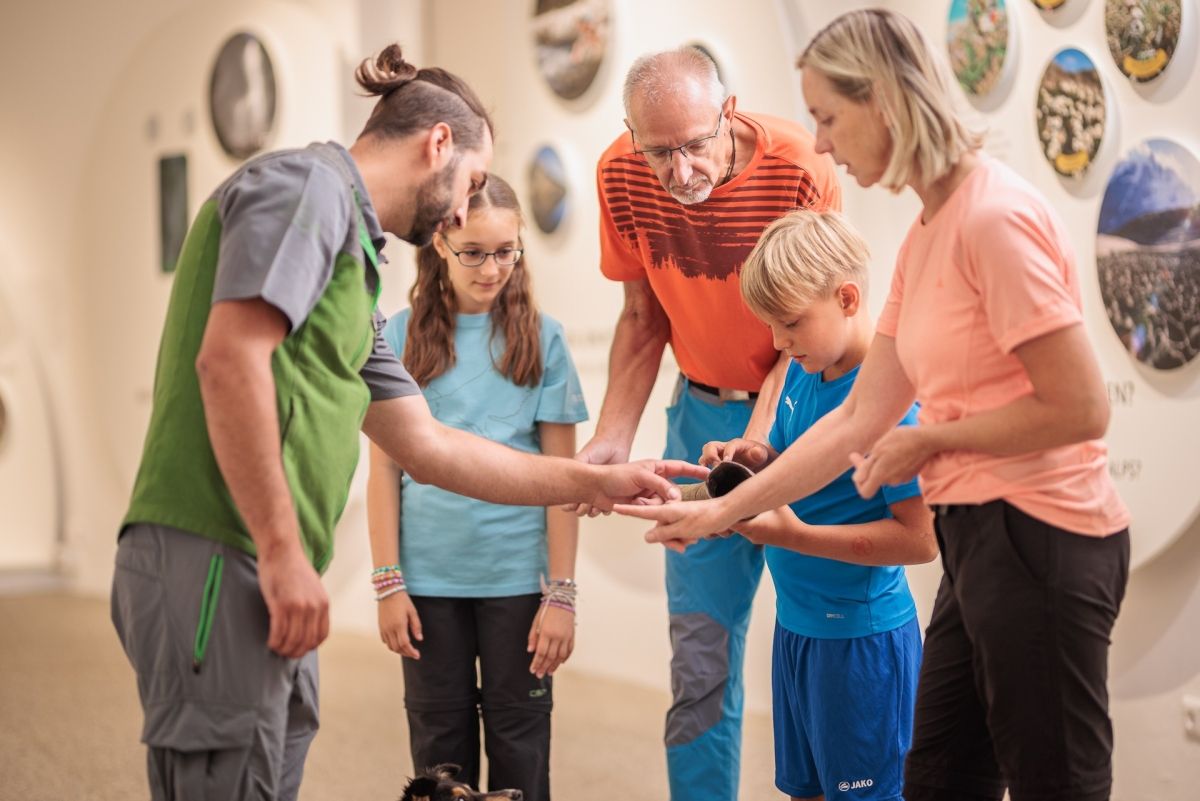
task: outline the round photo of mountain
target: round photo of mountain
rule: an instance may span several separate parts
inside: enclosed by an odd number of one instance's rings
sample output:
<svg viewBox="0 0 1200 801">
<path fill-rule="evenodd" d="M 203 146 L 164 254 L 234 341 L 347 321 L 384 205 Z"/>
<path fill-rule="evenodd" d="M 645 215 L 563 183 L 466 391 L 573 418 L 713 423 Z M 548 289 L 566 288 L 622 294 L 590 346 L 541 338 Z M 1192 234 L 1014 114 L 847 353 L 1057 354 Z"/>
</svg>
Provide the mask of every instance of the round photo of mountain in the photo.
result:
<svg viewBox="0 0 1200 801">
<path fill-rule="evenodd" d="M 537 226 L 543 233 L 549 234 L 554 233 L 562 225 L 567 213 L 568 191 L 566 168 L 558 152 L 552 146 L 543 146 L 536 153 L 530 164 L 528 174 L 531 212 Z"/>
<path fill-rule="evenodd" d="M 1106 115 L 1106 102 L 1100 76 L 1093 61 L 1079 49 L 1067 48 L 1058 52 L 1046 67 L 1039 87 L 1036 113 L 1038 134 L 1045 157 L 1060 175 L 1071 177 L 1081 175 L 1094 160 L 1104 134 Z"/>
<path fill-rule="evenodd" d="M 997 87 L 1003 74 L 1009 48 L 1010 22 L 1005 0 L 952 0 L 948 14 L 948 35 L 947 44 L 951 65 L 959 82 L 969 96 L 984 97 Z"/>
<path fill-rule="evenodd" d="M 536 0 L 532 28 L 539 70 L 553 91 L 562 98 L 572 100 L 584 94 L 596 77 L 608 47 L 610 24 L 609 0 Z"/>
<path fill-rule="evenodd" d="M 1148 81 L 1159 75 L 1169 62 L 1176 48 L 1181 30 L 1182 0 L 1106 0 L 1105 21 L 1107 42 L 1114 61 L 1124 74 L 1135 81 Z"/>
<path fill-rule="evenodd" d="M 273 128 L 276 111 L 276 81 L 271 59 L 261 41 L 250 33 L 238 33 L 229 38 L 223 45 L 214 64 L 210 81 L 210 116 L 220 147 L 235 159 L 246 159 L 266 146 Z"/>
<path fill-rule="evenodd" d="M 1141 362 L 1160 370 L 1178 369 L 1192 361 L 1200 350 L 1200 163 L 1185 147 L 1166 139 L 1150 139 L 1141 143 L 1119 162 L 1108 183 L 1101 205 L 1096 249 L 1097 269 L 1103 303 L 1109 320 L 1124 347 Z"/>
</svg>

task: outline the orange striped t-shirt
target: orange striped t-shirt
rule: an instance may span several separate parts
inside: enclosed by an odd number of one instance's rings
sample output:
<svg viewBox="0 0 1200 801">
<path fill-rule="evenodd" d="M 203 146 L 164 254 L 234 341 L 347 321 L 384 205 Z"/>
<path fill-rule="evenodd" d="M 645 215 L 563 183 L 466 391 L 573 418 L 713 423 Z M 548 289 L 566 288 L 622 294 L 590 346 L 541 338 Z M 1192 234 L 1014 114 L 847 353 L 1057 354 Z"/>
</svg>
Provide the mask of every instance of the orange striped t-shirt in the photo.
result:
<svg viewBox="0 0 1200 801">
<path fill-rule="evenodd" d="M 601 213 L 601 270 L 606 277 L 620 282 L 647 279 L 670 321 L 670 341 L 682 373 L 698 383 L 756 392 L 778 357 L 768 327 L 754 317 L 742 300 L 739 287 L 740 267 L 763 231 L 772 222 L 794 208 L 840 209 L 841 197 L 832 159 L 815 153 L 813 136 L 798 123 L 763 115 L 737 113 L 736 118 L 757 132 L 755 151 L 749 164 L 728 183 L 716 187 L 704 203 L 684 206 L 666 191 L 642 156 L 634 154 L 632 136 L 626 132 L 607 149 L 598 163 L 597 178 Z"/>
</svg>

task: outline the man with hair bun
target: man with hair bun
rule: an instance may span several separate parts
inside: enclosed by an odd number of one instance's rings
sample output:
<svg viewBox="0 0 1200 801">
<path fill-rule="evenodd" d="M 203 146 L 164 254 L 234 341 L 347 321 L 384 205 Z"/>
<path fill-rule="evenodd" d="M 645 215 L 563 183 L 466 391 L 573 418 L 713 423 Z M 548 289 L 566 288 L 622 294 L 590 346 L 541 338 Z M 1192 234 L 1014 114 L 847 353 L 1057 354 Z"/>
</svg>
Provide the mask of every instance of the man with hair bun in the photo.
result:
<svg viewBox="0 0 1200 801">
<path fill-rule="evenodd" d="M 120 532 L 112 594 L 113 622 L 139 679 L 151 799 L 296 799 L 305 757 L 318 725 L 316 648 L 329 632 L 328 598 L 319 577 L 332 557 L 333 536 L 358 459 L 360 428 L 416 480 L 493 502 L 528 505 L 588 502 L 610 507 L 615 500 L 650 494 L 679 497 L 665 475 L 704 472 L 699 468 L 656 461 L 599 470 L 574 460 L 521 453 L 443 425 L 433 419 L 417 385 L 379 335 L 383 320 L 375 309 L 385 230 L 417 246 L 465 218 L 468 198 L 483 187 L 492 155 L 492 123 L 475 93 L 457 77 L 438 68 L 416 69 L 394 44 L 358 68 L 357 82 L 378 101 L 361 135 L 348 150 L 333 142 L 263 155 L 237 169 L 200 207 L 180 256 L 159 351 L 152 413 L 138 476 Z"/>
<path fill-rule="evenodd" d="M 627 129 L 602 155 L 597 170 L 601 215 L 601 269 L 605 276 L 624 283 L 625 305 L 616 325 L 609 365 L 609 382 L 594 436 L 576 457 L 598 465 L 625 462 L 669 341 L 681 372 L 669 410 L 665 456 L 696 462 L 706 441 L 767 437 L 786 363 L 773 348 L 770 331 L 746 308 L 739 294 L 739 268 L 767 224 L 798 207 L 822 210 L 841 207 L 833 161 L 814 152 L 813 136 L 798 124 L 764 115 L 735 112 L 736 98 L 727 95 L 711 58 L 694 47 L 639 57 L 630 68 L 623 87 Z M 740 537 L 705 542 L 683 554 L 667 553 L 666 580 L 670 618 L 673 702 L 667 716 L 665 737 L 671 795 L 676 801 L 732 801 L 737 798 L 743 694 L 741 668 L 751 605 L 763 568 L 762 548 Z"/>
</svg>

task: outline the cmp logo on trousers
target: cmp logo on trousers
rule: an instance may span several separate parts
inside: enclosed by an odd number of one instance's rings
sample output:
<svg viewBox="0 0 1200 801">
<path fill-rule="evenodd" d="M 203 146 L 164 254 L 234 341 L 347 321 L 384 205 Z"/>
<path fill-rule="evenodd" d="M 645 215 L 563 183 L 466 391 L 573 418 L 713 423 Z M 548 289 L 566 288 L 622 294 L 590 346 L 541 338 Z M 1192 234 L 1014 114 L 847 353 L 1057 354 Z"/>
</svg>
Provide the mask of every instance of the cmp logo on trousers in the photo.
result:
<svg viewBox="0 0 1200 801">
<path fill-rule="evenodd" d="M 852 790 L 870 788 L 874 784 L 873 779 L 860 779 L 849 782 L 843 781 L 838 784 L 838 790 L 844 792 Z"/>
</svg>

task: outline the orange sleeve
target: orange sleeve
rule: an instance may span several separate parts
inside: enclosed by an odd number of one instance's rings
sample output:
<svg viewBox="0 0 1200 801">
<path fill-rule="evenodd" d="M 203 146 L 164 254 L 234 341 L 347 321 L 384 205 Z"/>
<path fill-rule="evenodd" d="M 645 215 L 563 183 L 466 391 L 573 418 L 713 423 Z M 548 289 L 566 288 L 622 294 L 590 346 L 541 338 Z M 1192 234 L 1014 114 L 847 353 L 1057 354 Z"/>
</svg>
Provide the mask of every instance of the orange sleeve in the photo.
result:
<svg viewBox="0 0 1200 801">
<path fill-rule="evenodd" d="M 612 178 L 606 180 L 605 169 L 610 164 L 613 151 L 622 143 L 619 139 L 607 149 L 598 162 L 596 178 L 599 203 L 600 245 L 600 267 L 603 275 L 612 281 L 636 281 L 645 278 L 646 269 L 639 254 L 631 248 L 629 242 L 620 235 L 613 219 L 613 205 L 628 201 L 621 185 Z"/>
</svg>

